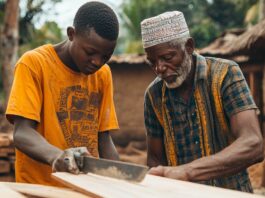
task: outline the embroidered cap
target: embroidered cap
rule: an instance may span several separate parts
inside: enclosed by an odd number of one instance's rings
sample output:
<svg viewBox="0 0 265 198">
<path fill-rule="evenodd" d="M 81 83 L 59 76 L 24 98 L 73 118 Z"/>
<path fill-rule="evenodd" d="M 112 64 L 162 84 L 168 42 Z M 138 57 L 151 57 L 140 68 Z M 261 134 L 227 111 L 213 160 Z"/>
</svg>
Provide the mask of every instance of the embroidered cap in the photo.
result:
<svg viewBox="0 0 265 198">
<path fill-rule="evenodd" d="M 141 30 L 143 47 L 146 48 L 159 44 L 179 39 L 180 41 L 190 37 L 189 30 L 184 17 L 183 13 L 178 11 L 172 11 L 170 12 L 166 12 L 154 17 L 148 18 L 142 21 L 141 24 Z"/>
</svg>

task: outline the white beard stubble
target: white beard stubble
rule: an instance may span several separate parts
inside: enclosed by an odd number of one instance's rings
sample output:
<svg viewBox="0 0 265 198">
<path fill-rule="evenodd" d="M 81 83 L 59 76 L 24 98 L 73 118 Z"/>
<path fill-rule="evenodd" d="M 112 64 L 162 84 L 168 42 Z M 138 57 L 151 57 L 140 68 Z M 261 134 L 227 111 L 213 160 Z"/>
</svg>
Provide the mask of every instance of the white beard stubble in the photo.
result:
<svg viewBox="0 0 265 198">
<path fill-rule="evenodd" d="M 190 57 L 189 56 L 188 52 L 185 49 L 184 54 L 184 59 L 181 64 L 181 66 L 177 69 L 180 70 L 176 73 L 181 73 L 181 75 L 177 77 L 176 77 L 175 81 L 174 81 L 170 83 L 169 83 L 165 81 L 166 85 L 169 89 L 173 89 L 179 87 L 187 78 L 191 70 L 192 62 Z"/>
</svg>

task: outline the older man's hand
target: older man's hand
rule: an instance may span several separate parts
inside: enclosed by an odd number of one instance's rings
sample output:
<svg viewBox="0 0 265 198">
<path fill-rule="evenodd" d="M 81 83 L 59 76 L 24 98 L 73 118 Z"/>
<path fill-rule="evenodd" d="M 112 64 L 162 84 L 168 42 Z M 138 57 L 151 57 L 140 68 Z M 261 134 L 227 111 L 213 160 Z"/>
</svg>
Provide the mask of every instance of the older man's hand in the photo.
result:
<svg viewBox="0 0 265 198">
<path fill-rule="evenodd" d="M 148 173 L 154 175 L 164 177 L 175 179 L 186 181 L 190 181 L 189 175 L 186 167 L 183 165 L 181 166 L 172 167 L 168 166 L 159 166 L 151 168 Z"/>
<path fill-rule="evenodd" d="M 62 152 L 53 162 L 52 167 L 52 171 L 55 172 L 69 172 L 75 174 L 79 174 L 80 171 L 79 171 L 75 158 L 75 156 L 91 156 L 91 155 L 87 149 L 86 147 L 78 147 L 76 148 L 70 148 L 63 151 Z"/>
</svg>

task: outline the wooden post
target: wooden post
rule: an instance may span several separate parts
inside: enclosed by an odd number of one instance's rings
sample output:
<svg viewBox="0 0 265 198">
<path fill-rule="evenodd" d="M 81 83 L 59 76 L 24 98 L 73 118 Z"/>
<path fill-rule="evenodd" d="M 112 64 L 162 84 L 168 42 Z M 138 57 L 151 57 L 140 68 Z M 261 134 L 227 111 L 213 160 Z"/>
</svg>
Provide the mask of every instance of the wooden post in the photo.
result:
<svg viewBox="0 0 265 198">
<path fill-rule="evenodd" d="M 262 84 L 262 107 L 261 112 L 262 110 L 261 114 L 262 112 L 262 130 L 261 128 L 262 132 L 264 138 L 265 133 L 264 135 L 265 125 L 265 64 L 264 62 L 263 69 Z M 261 186 L 265 187 L 265 161 L 263 161 L 263 170 L 262 181 Z"/>
<path fill-rule="evenodd" d="M 265 127 L 265 64 L 264 62 L 263 68 L 262 83 L 262 107 L 261 112 L 262 110 L 261 114 L 262 112 L 262 132 L 264 137 L 265 133 L 264 134 Z"/>
<path fill-rule="evenodd" d="M 19 0 L 7 0 L 5 6 L 5 12 L 3 30 L 1 34 L 1 40 L 0 38 L 1 43 L 0 48 L 1 48 L 0 57 L 1 62 L 0 64 L 2 68 L 2 75 L 3 87 L 5 95 L 5 103 L 7 103 L 12 83 L 13 77 L 13 65 L 14 67 L 16 60 L 17 62 L 18 40 L 18 29 L 19 7 Z"/>
</svg>

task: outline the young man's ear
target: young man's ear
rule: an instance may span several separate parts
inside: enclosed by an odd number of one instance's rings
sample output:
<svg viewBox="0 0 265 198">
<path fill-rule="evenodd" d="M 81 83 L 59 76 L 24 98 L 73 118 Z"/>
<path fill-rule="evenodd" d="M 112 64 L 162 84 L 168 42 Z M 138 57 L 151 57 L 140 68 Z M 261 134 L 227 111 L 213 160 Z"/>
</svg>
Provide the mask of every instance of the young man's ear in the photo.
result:
<svg viewBox="0 0 265 198">
<path fill-rule="evenodd" d="M 75 35 L 75 31 L 74 27 L 71 27 L 71 26 L 67 28 L 67 35 L 69 40 L 72 41 L 73 41 L 74 35 Z"/>
<path fill-rule="evenodd" d="M 190 37 L 186 42 L 185 47 L 188 53 L 191 55 L 194 51 L 195 46 L 193 38 Z"/>
</svg>

